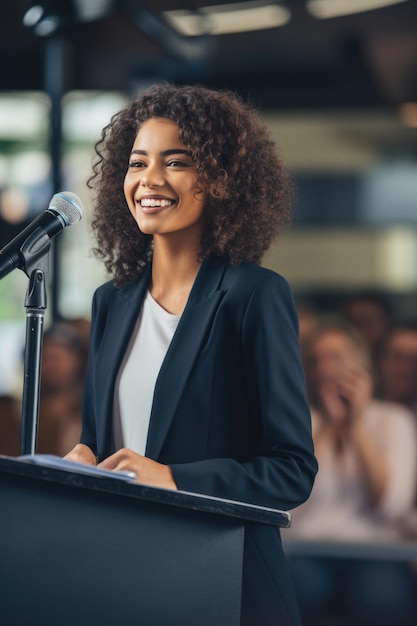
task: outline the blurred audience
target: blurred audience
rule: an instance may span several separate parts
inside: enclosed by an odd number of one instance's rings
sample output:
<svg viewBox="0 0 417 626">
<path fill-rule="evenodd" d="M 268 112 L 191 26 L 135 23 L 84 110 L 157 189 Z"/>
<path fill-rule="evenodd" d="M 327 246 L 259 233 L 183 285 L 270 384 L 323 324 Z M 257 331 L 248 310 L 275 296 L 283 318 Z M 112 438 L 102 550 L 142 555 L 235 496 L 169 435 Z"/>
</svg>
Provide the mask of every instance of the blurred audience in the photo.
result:
<svg viewBox="0 0 417 626">
<path fill-rule="evenodd" d="M 84 320 L 71 320 L 57 323 L 45 331 L 43 339 L 43 350 L 41 368 L 41 380 L 38 441 L 37 452 L 63 456 L 79 441 L 81 430 L 81 416 L 83 388 L 88 352 L 88 329 L 89 323 Z"/>
<path fill-rule="evenodd" d="M 381 396 L 387 400 L 397 402 L 406 406 L 417 416 L 417 324 L 412 323 L 394 326 L 386 339 L 381 355 L 379 366 L 381 386 Z"/>
<path fill-rule="evenodd" d="M 297 310 L 299 327 L 299 339 L 302 355 L 304 355 L 304 345 L 316 323 L 320 315 L 316 307 L 311 303 L 305 300 L 296 302 L 296 306 Z"/>
<path fill-rule="evenodd" d="M 0 454 L 8 456 L 18 456 L 20 453 L 20 402 L 11 395 L 0 395 Z"/>
<path fill-rule="evenodd" d="M 404 522 L 411 513 L 417 478 L 417 440 L 414 417 L 404 406 L 373 399 L 372 361 L 368 347 L 359 332 L 340 318 L 317 323 L 305 344 L 305 364 L 316 452 L 319 462 L 319 470 L 311 496 L 307 502 L 293 511 L 293 527 L 284 533 L 284 539 L 367 542 L 396 541 L 402 538 Z M 408 564 L 404 563 L 328 558 L 309 558 L 292 556 L 290 560 L 302 610 L 305 626 L 320 626 L 338 609 L 338 623 L 360 626 L 411 626 L 415 594 Z"/>
<path fill-rule="evenodd" d="M 391 304 L 388 298 L 381 293 L 363 292 L 352 294 L 345 298 L 341 306 L 341 312 L 350 324 L 358 330 L 368 346 L 374 367 L 374 381 L 375 389 L 378 391 L 380 387 L 377 365 L 379 361 L 383 345 L 393 323 L 393 314 Z"/>
</svg>

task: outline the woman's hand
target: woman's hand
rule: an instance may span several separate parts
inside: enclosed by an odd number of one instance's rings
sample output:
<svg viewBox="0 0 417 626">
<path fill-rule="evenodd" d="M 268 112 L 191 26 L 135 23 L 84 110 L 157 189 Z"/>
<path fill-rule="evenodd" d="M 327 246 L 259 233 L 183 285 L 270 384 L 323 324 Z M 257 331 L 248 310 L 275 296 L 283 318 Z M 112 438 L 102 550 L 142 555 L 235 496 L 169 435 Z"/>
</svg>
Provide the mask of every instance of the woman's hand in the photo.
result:
<svg viewBox="0 0 417 626">
<path fill-rule="evenodd" d="M 133 471 L 136 475 L 136 481 L 140 483 L 168 489 L 178 490 L 170 467 L 138 454 L 127 448 L 122 448 L 112 455 L 97 465 L 97 467 L 105 469 L 123 471 Z"/>
<path fill-rule="evenodd" d="M 91 449 L 87 445 L 79 443 L 64 457 L 64 459 L 80 463 L 96 466 L 97 462 L 96 457 Z"/>
</svg>

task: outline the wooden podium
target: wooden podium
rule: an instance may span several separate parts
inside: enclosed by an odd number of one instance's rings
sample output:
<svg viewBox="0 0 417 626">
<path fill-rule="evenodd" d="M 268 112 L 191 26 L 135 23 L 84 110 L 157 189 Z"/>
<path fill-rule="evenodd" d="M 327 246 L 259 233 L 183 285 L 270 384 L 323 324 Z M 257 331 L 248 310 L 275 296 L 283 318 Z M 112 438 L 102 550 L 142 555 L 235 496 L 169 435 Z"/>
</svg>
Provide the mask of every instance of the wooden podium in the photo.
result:
<svg viewBox="0 0 417 626">
<path fill-rule="evenodd" d="M 159 489 L 102 475 L 92 475 L 0 456 L 0 625 L 9 626 L 238 626 L 240 621 L 241 587 L 245 525 L 253 522 L 288 527 L 291 517 L 286 512 L 184 492 Z"/>
</svg>

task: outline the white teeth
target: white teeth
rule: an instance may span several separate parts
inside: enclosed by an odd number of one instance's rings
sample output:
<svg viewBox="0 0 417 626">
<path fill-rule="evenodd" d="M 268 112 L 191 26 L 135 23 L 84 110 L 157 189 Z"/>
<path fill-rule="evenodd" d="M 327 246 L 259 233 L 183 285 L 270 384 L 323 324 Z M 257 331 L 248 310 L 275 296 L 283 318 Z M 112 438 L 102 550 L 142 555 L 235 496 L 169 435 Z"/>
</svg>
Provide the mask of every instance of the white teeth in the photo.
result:
<svg viewBox="0 0 417 626">
<path fill-rule="evenodd" d="M 140 202 L 141 206 L 146 207 L 166 207 L 171 205 L 175 202 L 173 200 L 161 198 L 162 199 L 152 198 L 144 198 L 140 200 Z"/>
</svg>

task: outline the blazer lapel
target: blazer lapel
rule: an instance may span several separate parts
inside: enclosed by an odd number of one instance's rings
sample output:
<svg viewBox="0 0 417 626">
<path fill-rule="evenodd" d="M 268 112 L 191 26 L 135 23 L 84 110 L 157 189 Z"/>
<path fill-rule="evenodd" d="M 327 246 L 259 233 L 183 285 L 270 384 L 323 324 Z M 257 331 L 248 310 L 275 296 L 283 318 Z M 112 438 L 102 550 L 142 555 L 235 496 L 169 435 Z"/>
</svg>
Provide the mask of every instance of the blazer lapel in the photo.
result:
<svg viewBox="0 0 417 626">
<path fill-rule="evenodd" d="M 159 455 L 176 411 L 177 407 L 202 344 L 217 309 L 225 292 L 220 288 L 226 266 L 203 264 L 196 279 L 188 301 L 161 368 L 156 384 L 147 442 L 146 456 L 157 459 Z"/>
</svg>

